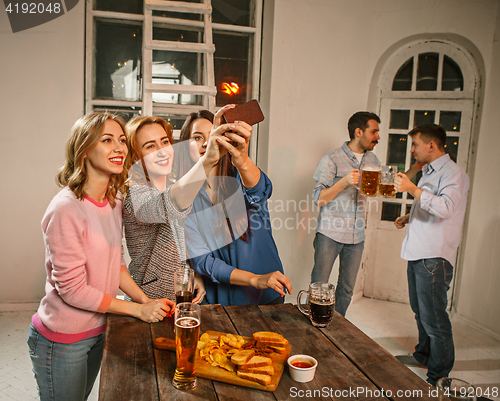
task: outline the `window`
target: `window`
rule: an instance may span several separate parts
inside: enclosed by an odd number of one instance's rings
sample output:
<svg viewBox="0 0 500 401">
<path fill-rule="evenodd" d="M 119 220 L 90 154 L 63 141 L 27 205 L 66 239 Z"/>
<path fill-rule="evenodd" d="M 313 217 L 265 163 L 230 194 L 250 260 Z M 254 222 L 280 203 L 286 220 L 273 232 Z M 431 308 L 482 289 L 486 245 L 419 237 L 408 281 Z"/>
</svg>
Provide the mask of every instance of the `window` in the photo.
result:
<svg viewBox="0 0 500 401">
<path fill-rule="evenodd" d="M 159 115 L 168 119 L 177 135 L 187 114 L 204 108 L 212 110 L 227 103 L 241 103 L 258 97 L 262 0 L 190 0 L 166 2 L 166 7 L 150 0 L 87 0 L 86 99 L 86 111 L 107 109 L 116 112 L 128 119 L 141 113 Z"/>
</svg>

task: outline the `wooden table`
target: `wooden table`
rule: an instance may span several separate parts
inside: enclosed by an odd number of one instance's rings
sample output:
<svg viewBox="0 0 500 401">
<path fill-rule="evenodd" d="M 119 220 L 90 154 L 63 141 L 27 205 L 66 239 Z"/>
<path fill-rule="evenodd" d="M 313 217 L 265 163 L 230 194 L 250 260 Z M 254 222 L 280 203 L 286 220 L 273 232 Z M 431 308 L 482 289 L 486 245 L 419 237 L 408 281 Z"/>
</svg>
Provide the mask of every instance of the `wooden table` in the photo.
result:
<svg viewBox="0 0 500 401">
<path fill-rule="evenodd" d="M 250 336 L 255 332 L 263 330 L 279 332 L 288 339 L 291 345 L 291 354 L 307 354 L 315 357 L 319 362 L 314 381 L 307 383 L 297 383 L 292 380 L 286 367 L 276 392 L 271 393 L 198 378 L 197 388 L 186 392 L 176 390 L 171 383 L 175 369 L 176 357 L 174 352 L 155 350 L 152 345 L 152 339 L 158 337 L 174 338 L 173 317 L 151 325 L 133 318 L 114 315 L 108 316 L 104 353 L 101 370 L 99 396 L 99 401 L 200 400 L 242 400 L 246 401 L 263 400 L 315 399 L 328 400 L 434 400 L 430 393 L 431 387 L 337 312 L 330 326 L 324 329 L 315 329 L 293 304 L 268 306 L 228 306 L 212 305 L 202 306 L 202 320 L 200 333 L 210 330 Z"/>
</svg>

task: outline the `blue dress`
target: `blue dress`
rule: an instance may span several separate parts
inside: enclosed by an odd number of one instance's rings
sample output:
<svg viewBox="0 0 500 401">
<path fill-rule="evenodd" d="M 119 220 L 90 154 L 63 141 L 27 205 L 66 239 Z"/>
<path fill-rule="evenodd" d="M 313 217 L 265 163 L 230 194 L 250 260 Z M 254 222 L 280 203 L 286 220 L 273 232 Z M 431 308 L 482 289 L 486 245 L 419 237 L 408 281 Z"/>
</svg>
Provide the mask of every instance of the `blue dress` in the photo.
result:
<svg viewBox="0 0 500 401">
<path fill-rule="evenodd" d="M 234 305 L 267 304 L 281 295 L 272 289 L 259 290 L 253 287 L 230 285 L 230 276 L 234 268 L 248 271 L 259 275 L 279 271 L 283 273 L 283 268 L 272 233 L 267 202 L 272 192 L 272 184 L 269 178 L 262 172 L 258 183 L 253 188 L 245 188 L 236 170 L 235 193 L 223 202 L 214 205 L 203 187 L 193 202 L 191 214 L 187 217 L 185 223 L 187 252 L 193 263 L 193 268 L 198 274 L 203 275 L 207 301 L 211 304 Z M 247 232 L 247 242 L 239 235 Z"/>
</svg>

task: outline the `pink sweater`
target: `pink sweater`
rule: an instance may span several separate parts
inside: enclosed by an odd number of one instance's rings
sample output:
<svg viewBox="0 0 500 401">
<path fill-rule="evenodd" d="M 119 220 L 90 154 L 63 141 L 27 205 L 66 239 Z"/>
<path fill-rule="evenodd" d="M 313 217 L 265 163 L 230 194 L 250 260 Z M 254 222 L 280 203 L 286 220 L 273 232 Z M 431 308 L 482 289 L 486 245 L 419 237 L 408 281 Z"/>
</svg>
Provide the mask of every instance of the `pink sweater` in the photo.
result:
<svg viewBox="0 0 500 401">
<path fill-rule="evenodd" d="M 116 297 L 119 285 L 121 265 L 125 265 L 122 254 L 122 201 L 118 199 L 113 209 L 108 202 L 98 203 L 89 198 L 79 201 L 67 186 L 53 198 L 42 220 L 42 227 L 46 250 L 46 267 L 47 277 L 45 287 L 46 294 L 32 320 L 34 326 L 43 336 L 52 341 L 63 343 L 73 343 L 105 332 L 106 318 L 105 313 L 109 308 L 112 298 Z"/>
</svg>

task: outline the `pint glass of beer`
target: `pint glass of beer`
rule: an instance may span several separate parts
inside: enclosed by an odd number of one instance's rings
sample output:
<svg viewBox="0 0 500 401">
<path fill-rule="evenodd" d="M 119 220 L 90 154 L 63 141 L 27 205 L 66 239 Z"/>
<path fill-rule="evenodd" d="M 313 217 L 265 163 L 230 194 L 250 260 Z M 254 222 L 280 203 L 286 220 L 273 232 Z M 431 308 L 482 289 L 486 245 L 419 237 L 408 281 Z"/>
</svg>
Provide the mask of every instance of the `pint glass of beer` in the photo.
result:
<svg viewBox="0 0 500 401">
<path fill-rule="evenodd" d="M 199 338 L 199 334 L 201 318 L 201 307 L 197 304 L 189 302 L 177 304 L 175 310 L 175 328 L 176 356 L 177 360 L 176 364 L 176 368 L 172 382 L 174 387 L 181 390 L 188 390 L 196 387 L 195 360 L 197 345 Z"/>
<path fill-rule="evenodd" d="M 395 182 L 394 182 L 397 172 L 397 166 L 382 166 L 381 170 L 379 188 L 379 193 L 382 197 L 391 198 L 396 198 Z"/>
<path fill-rule="evenodd" d="M 309 291 L 302 290 L 298 293 L 297 300 L 297 306 L 302 313 L 309 317 L 313 326 L 318 327 L 327 327 L 332 320 L 335 309 L 335 285 L 328 283 L 317 282 L 309 284 Z M 308 298 L 308 311 L 301 303 L 301 295 L 307 292 Z"/>
<path fill-rule="evenodd" d="M 377 195 L 379 182 L 380 170 L 380 166 L 376 165 L 364 165 L 362 169 L 361 176 L 360 190 L 362 195 L 369 196 L 373 197 Z"/>
<path fill-rule="evenodd" d="M 180 267 L 175 269 L 174 276 L 174 288 L 176 299 L 176 304 L 184 302 L 192 302 L 193 298 L 194 288 L 194 270 L 187 266 L 185 267 Z"/>
</svg>

